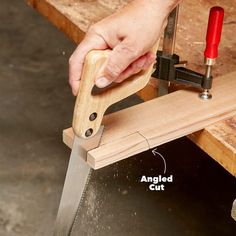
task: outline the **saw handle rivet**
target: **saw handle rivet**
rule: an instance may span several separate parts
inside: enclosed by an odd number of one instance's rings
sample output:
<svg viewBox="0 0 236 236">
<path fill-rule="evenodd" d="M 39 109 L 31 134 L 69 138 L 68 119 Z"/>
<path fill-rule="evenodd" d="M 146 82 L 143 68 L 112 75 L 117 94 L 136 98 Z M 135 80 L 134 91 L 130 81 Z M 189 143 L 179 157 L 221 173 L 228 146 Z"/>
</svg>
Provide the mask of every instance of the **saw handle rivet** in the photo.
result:
<svg viewBox="0 0 236 236">
<path fill-rule="evenodd" d="M 90 137 L 93 133 L 93 129 L 91 128 L 89 128 L 85 133 L 86 138 L 87 137 Z"/>
<path fill-rule="evenodd" d="M 94 121 L 97 117 L 97 113 L 95 112 L 93 113 L 89 116 L 89 120 L 92 121 Z"/>
</svg>

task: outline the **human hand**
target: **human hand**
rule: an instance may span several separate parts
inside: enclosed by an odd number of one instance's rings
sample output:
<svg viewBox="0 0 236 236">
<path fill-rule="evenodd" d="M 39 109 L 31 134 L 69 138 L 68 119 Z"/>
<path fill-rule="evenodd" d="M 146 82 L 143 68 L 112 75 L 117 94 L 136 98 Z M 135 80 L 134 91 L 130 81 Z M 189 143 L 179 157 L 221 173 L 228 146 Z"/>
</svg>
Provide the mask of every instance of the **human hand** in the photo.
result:
<svg viewBox="0 0 236 236">
<path fill-rule="evenodd" d="M 93 49 L 98 50 L 112 49 L 103 70 L 98 76 L 95 83 L 98 87 L 102 88 L 107 86 L 113 82 L 121 82 L 132 75 L 148 68 L 155 61 L 156 55 L 150 51 L 160 36 L 164 24 L 169 13 L 177 4 L 181 0 L 134 0 L 119 11 L 91 26 L 88 31 L 83 41 L 79 45 L 72 55 L 69 61 L 69 82 L 72 88 L 73 95 L 77 95 L 83 64 L 87 53 Z"/>
</svg>

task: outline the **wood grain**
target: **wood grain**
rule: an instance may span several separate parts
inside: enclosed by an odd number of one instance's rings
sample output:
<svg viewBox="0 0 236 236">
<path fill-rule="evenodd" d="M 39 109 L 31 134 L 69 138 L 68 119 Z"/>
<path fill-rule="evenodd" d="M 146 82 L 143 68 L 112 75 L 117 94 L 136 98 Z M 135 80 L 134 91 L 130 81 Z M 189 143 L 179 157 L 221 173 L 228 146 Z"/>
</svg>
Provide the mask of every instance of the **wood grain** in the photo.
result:
<svg viewBox="0 0 236 236">
<path fill-rule="evenodd" d="M 165 96 L 122 110 L 104 117 L 103 122 L 105 127 L 100 146 L 88 152 L 88 162 L 93 168 L 97 169 L 128 157 L 138 152 L 138 148 L 142 151 L 175 139 L 195 132 L 226 118 L 236 115 L 236 72 L 215 79 L 215 86 L 213 92 L 213 99 L 208 101 L 201 100 L 196 92 L 184 90 L 174 92 Z M 69 138 L 73 140 L 73 136 L 67 135 L 63 139 Z M 234 165 L 236 164 L 236 160 L 234 159 Z M 66 141 L 67 144 L 72 141 Z M 134 133 L 136 138 L 133 138 Z"/>
<path fill-rule="evenodd" d="M 236 116 L 231 118 L 217 123 L 211 126 L 207 127 L 202 131 L 197 132 L 189 135 L 189 138 L 202 149 L 207 153 L 222 166 L 229 172 L 236 177 Z"/>
<path fill-rule="evenodd" d="M 28 4 L 29 4 L 36 9 L 57 27 L 65 33 L 74 41 L 79 44 L 83 38 L 85 33 L 90 25 L 98 21 L 111 14 L 121 7 L 125 5 L 128 1 L 124 1 L 114 0 L 110 1 L 102 0 L 104 1 L 95 0 L 91 1 L 77 0 L 27 0 Z"/>
</svg>

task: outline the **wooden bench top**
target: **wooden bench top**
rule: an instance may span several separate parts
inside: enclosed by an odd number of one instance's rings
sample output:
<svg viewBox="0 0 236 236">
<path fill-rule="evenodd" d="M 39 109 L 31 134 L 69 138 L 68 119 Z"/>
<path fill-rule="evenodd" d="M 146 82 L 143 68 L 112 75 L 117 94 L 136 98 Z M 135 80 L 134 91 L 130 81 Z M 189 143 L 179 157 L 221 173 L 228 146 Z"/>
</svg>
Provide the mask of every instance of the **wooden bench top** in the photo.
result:
<svg viewBox="0 0 236 236">
<path fill-rule="evenodd" d="M 95 0 L 91 1 L 77 0 L 27 0 L 29 4 L 39 11 L 43 15 L 48 18 L 51 22 L 70 37 L 74 42 L 79 43 L 83 38 L 86 31 L 90 25 L 114 12 L 128 2 L 128 0 Z M 208 12 L 212 5 L 212 1 L 185 0 L 181 5 L 180 10 L 176 46 L 176 53 L 180 54 L 182 59 L 188 59 L 189 68 L 203 72 L 203 56 L 205 33 L 207 24 Z M 236 176 L 236 116 L 230 119 L 219 122 L 189 136 L 193 141 L 233 175 Z M 225 8 L 226 13 L 224 23 L 221 46 L 219 52 L 220 56 L 214 69 L 214 76 L 222 75 L 236 70 L 236 55 L 232 48 L 235 47 L 234 37 L 231 37 L 235 26 L 233 23 L 236 15 L 236 9 L 232 7 L 230 1 L 226 0 L 221 0 L 221 6 Z M 139 93 L 144 100 L 148 100 L 156 96 L 156 81 L 151 80 L 149 84 L 144 90 Z"/>
</svg>

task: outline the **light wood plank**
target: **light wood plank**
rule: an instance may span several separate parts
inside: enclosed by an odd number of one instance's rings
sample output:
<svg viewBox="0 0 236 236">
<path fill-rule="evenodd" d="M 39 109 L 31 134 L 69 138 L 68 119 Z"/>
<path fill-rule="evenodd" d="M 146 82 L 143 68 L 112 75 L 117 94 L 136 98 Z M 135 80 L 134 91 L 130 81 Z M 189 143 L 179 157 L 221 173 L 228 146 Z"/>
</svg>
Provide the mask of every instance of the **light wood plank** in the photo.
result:
<svg viewBox="0 0 236 236">
<path fill-rule="evenodd" d="M 204 101 L 198 98 L 197 92 L 184 90 L 174 92 L 165 96 L 122 110 L 104 117 L 103 122 L 105 129 L 102 137 L 101 144 L 98 148 L 94 149 L 88 153 L 88 161 L 91 166 L 96 169 L 102 167 L 131 156 L 135 153 L 135 139 L 131 138 L 133 134 L 138 133 L 143 137 L 143 143 L 147 142 L 146 150 L 153 147 L 200 130 L 219 121 L 236 115 L 236 72 L 215 79 L 215 86 L 213 91 L 213 99 L 208 101 Z M 134 152 L 126 152 L 131 146 Z M 126 147 L 121 149 L 125 139 Z M 71 144 L 71 140 L 65 142 Z M 140 143 L 140 139 L 136 143 Z M 70 139 L 74 138 L 70 136 Z"/>
<path fill-rule="evenodd" d="M 197 132 L 189 135 L 189 138 L 202 149 L 221 165 L 230 173 L 236 177 L 236 116 L 231 118 L 217 123 L 211 126 L 207 127 L 202 131 Z"/>
<path fill-rule="evenodd" d="M 110 142 L 90 151 L 87 158 L 87 162 L 95 169 L 99 169 L 100 168 L 108 165 L 108 161 L 110 163 L 114 163 L 118 161 L 142 152 L 149 149 L 149 146 L 147 141 L 142 135 L 137 132 L 126 136 L 125 136 L 117 140 Z"/>
<path fill-rule="evenodd" d="M 65 33 L 74 41 L 79 44 L 83 38 L 85 33 L 90 25 L 98 21 L 111 14 L 121 7 L 125 5 L 129 0 L 123 1 L 116 0 L 108 1 L 105 0 L 101 1 L 97 0 L 93 1 L 89 1 L 79 0 L 76 1 L 72 0 L 27 0 L 28 4 L 29 4 L 36 9 L 57 27 Z"/>
</svg>

